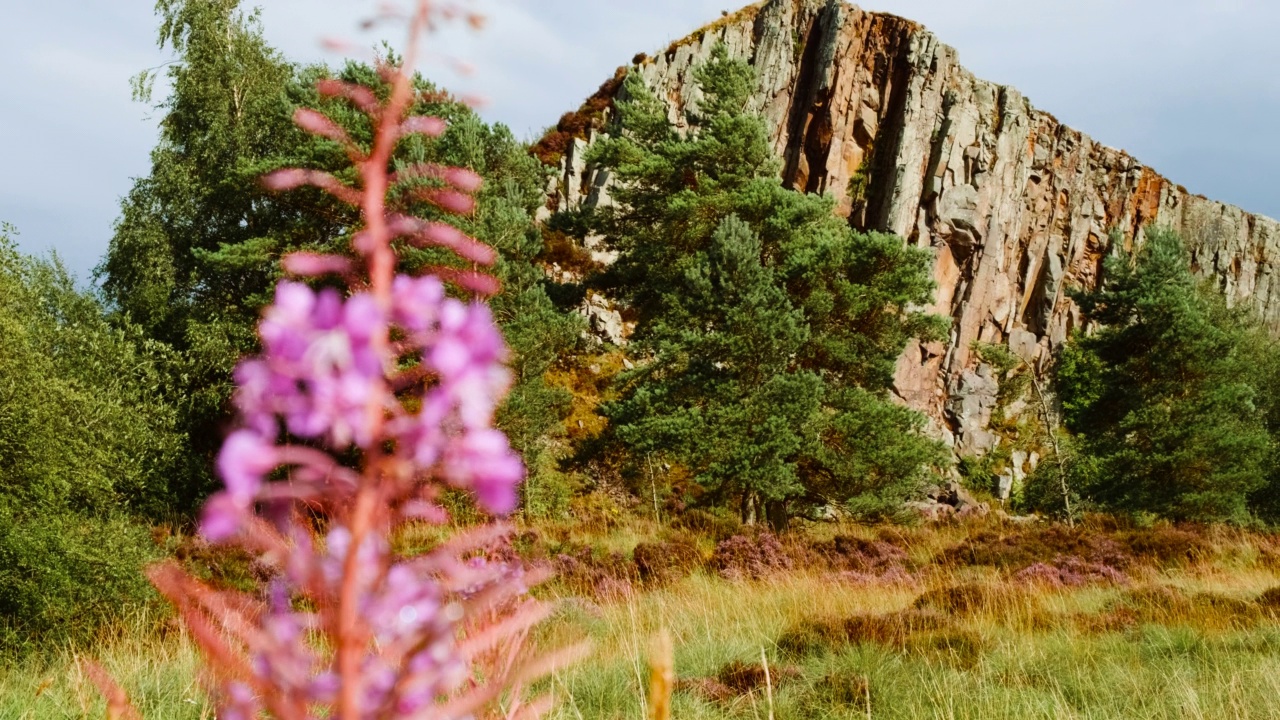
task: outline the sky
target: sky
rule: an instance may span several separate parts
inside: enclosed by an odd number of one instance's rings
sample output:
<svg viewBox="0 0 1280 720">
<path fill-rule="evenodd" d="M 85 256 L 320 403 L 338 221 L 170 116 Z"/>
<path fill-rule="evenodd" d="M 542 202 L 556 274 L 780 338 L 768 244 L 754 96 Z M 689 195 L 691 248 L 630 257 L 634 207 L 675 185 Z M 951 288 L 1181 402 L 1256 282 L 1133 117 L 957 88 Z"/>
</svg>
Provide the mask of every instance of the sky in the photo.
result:
<svg viewBox="0 0 1280 720">
<path fill-rule="evenodd" d="M 866 0 L 861 6 L 917 20 L 958 51 L 961 63 L 982 78 L 1016 87 L 1037 106 L 1107 145 L 1122 148 L 1189 190 L 1272 217 L 1280 217 L 1280 82 L 1279 3 L 1269 0 Z M 149 168 L 149 150 L 155 144 L 157 112 L 130 99 L 129 77 L 172 59 L 156 47 L 153 0 L 83 0 L 77 4 L 0 0 L 5 35 L 0 50 L 6 85 L 0 96 L 0 220 L 17 226 L 19 248 L 30 253 L 56 252 L 85 283 L 108 246 L 120 199 Z M 738 6 L 739 0 L 474 0 L 491 19 L 482 34 L 451 29 L 436 39 L 439 56 L 423 70 L 450 88 L 488 97 L 482 116 L 509 125 L 519 137 L 533 138 L 639 52 L 652 52 Z M 341 58 L 320 49 L 321 37 L 347 37 L 358 47 L 371 47 L 380 36 L 355 33 L 356 23 L 376 6 L 372 0 L 244 0 L 245 6 L 259 5 L 266 39 L 293 60 L 339 62 Z M 446 58 L 461 58 L 475 67 L 470 77 L 452 73 Z"/>
</svg>

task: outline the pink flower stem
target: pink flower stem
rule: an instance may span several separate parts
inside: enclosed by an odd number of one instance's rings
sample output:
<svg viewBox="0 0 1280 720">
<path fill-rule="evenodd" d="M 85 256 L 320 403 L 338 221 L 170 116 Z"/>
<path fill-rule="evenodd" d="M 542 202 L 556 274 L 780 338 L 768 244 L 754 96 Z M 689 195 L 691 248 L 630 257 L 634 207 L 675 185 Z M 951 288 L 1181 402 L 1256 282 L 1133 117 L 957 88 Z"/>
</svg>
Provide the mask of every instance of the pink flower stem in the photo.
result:
<svg viewBox="0 0 1280 720">
<path fill-rule="evenodd" d="M 413 99 L 412 74 L 419 38 L 429 28 L 430 0 L 421 0 L 417 5 L 403 62 L 393 73 L 391 96 L 378 114 L 372 151 L 360 167 L 363 183 L 361 206 L 369 244 L 368 261 L 372 295 L 389 317 L 392 309 L 392 288 L 396 267 L 396 257 L 390 243 L 391 235 L 387 221 L 386 196 L 390 185 L 389 164 L 400 133 L 400 125 Z M 337 714 L 341 720 L 360 720 L 362 691 L 361 661 L 368 647 L 367 632 L 360 621 L 359 552 L 371 529 L 380 498 L 381 450 L 375 443 L 365 460 L 365 471 L 356 498 L 349 525 L 351 540 L 343 566 L 343 579 L 339 594 L 337 663 L 340 681 Z M 381 404 L 371 402 L 368 407 L 372 437 L 381 437 L 386 411 Z M 384 324 L 373 338 L 373 350 L 381 357 L 387 357 L 390 346 L 389 328 Z"/>
</svg>

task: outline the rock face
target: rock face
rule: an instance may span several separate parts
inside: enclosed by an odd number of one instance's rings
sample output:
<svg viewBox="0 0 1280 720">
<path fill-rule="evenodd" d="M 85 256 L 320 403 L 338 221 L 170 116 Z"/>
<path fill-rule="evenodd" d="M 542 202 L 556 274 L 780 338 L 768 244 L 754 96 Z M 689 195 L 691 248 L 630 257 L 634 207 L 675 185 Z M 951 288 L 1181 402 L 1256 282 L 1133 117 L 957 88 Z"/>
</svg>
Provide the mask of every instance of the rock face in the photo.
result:
<svg viewBox="0 0 1280 720">
<path fill-rule="evenodd" d="M 1188 242 L 1195 271 L 1214 280 L 1231 303 L 1250 305 L 1273 327 L 1280 327 L 1280 223 L 1188 193 L 1122 151 L 1103 146 L 1034 107 L 1014 89 L 978 79 L 958 64 L 956 52 L 918 24 L 894 16 L 868 12 L 838 0 L 769 0 L 725 17 L 652 57 L 638 56 L 634 68 L 667 103 L 672 122 L 688 127 L 688 109 L 700 100 L 690 69 L 706 60 L 715 42 L 724 41 L 733 55 L 748 59 L 757 70 L 756 108 L 767 120 L 777 152 L 784 162 L 783 183 L 796 190 L 831 194 L 853 227 L 897 233 L 905 242 L 933 250 L 937 291 L 931 311 L 953 318 L 947 343 L 912 343 L 899 360 L 894 389 L 902 402 L 929 415 L 938 434 L 960 452 L 982 454 L 999 441 L 988 429 L 1000 378 L 973 353 L 974 342 L 1003 344 L 1039 372 L 1082 318 L 1064 291 L 1095 286 L 1112 236 L 1127 253 L 1143 243 L 1143 228 L 1153 223 L 1178 229 Z M 581 159 L 598 131 L 590 129 L 559 159 L 561 175 L 549 186 L 552 207 L 567 208 L 608 202 L 610 178 Z"/>
</svg>

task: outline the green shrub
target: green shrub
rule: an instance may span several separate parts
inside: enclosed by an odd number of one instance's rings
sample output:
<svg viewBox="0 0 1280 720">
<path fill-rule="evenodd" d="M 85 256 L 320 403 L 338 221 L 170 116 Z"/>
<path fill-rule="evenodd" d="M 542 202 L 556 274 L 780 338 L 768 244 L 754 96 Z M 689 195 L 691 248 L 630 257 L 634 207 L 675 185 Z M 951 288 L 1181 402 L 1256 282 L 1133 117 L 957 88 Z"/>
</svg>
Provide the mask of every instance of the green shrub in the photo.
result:
<svg viewBox="0 0 1280 720">
<path fill-rule="evenodd" d="M 526 520 L 564 520 L 570 517 L 571 501 L 582 483 L 579 477 L 563 472 L 557 467 L 558 461 L 552 452 L 544 450 L 529 458 L 528 475 L 521 487 L 522 499 L 522 509 Z"/>
<path fill-rule="evenodd" d="M 0 368 L 0 650 L 22 649 L 51 637 L 83 637 L 98 623 L 148 596 L 141 566 L 154 550 L 148 535 L 148 519 L 160 517 L 172 506 L 168 482 L 180 448 L 174 428 L 176 412 L 160 393 L 162 364 L 168 359 L 153 345 L 140 341 L 127 325 L 109 324 L 99 301 L 78 290 L 59 262 L 33 259 L 17 253 L 8 226 L 0 228 Z"/>
<path fill-rule="evenodd" d="M 146 527 L 123 518 L 102 519 L 65 512 L 41 511 L 24 515 L 9 507 L 0 507 L 0 652 L 29 651 L 52 640 L 87 638 L 103 622 L 118 616 L 123 608 L 140 605 L 154 596 L 142 572 L 143 565 L 155 555 Z"/>
</svg>

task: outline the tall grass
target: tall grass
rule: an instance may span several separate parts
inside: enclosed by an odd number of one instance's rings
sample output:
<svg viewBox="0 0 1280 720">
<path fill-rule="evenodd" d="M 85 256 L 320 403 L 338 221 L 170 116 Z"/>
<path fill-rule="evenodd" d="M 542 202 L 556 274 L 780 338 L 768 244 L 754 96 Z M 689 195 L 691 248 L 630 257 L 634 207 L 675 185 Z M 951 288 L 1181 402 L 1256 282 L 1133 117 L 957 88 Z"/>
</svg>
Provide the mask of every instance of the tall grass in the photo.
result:
<svg viewBox="0 0 1280 720">
<path fill-rule="evenodd" d="M 1277 583 L 1276 573 L 1241 545 L 1214 560 L 1170 568 L 1150 565 L 1132 568 L 1129 584 L 1064 588 L 1030 587 L 993 568 L 934 565 L 917 573 L 917 582 L 884 586 L 840 582 L 828 574 L 798 571 L 757 582 L 731 582 L 699 573 L 673 585 L 598 604 L 576 599 L 566 602 L 556 632 L 589 635 L 598 647 L 591 662 L 561 673 L 555 681 L 562 698 L 556 717 L 606 720 L 643 718 L 644 672 L 640 664 L 647 639 L 666 628 L 675 640 L 675 669 L 680 680 L 672 716 L 691 719 L 766 718 L 772 709 L 777 718 L 1280 718 L 1280 623 L 1253 599 Z M 857 618 L 855 638 L 828 636 L 807 652 L 791 652 L 778 640 L 800 628 L 837 628 L 849 618 Z M 727 676 L 743 665 L 760 666 L 762 649 L 774 674 L 771 709 L 765 686 L 724 688 Z M 920 536 L 911 556 L 925 559 L 957 537 Z M 986 599 L 955 602 L 956 588 Z M 912 612 L 931 619 L 930 623 L 903 622 Z"/>
<path fill-rule="evenodd" d="M 871 538 L 902 532 L 912 576 L 895 583 L 860 583 L 810 566 L 755 581 L 728 581 L 707 570 L 653 588 L 638 583 L 629 594 L 601 599 L 576 593 L 582 588 L 552 583 L 559 609 L 539 640 L 558 643 L 590 637 L 595 649 L 588 661 L 563 671 L 549 681 L 560 702 L 552 717 L 567 720 L 640 720 L 649 716 L 650 660 L 654 638 L 667 631 L 673 643 L 676 683 L 671 716 L 680 720 L 748 720 L 818 718 L 1018 718 L 1280 718 L 1280 628 L 1275 607 L 1256 600 L 1280 582 L 1276 557 L 1266 536 L 1206 535 L 1214 548 L 1173 564 L 1154 557 L 1126 567 L 1127 583 L 1058 588 L 1015 581 L 1012 568 L 948 562 L 951 550 L 984 529 L 949 528 L 896 530 L 868 528 L 817 529 L 810 542 L 849 532 Z M 112 629 L 90 647 L 68 646 L 0 669 L 0 719 L 101 718 L 105 708 L 75 662 L 78 653 L 98 657 L 137 702 L 145 717 L 182 720 L 213 717 L 201 694 L 195 652 L 179 632 L 142 613 Z M 623 551 L 659 528 L 624 527 L 599 540 L 601 551 Z M 768 661 L 770 698 L 763 680 L 761 652 Z M 591 538 L 576 534 L 566 540 L 583 543 Z"/>
<path fill-rule="evenodd" d="M 210 720 L 213 715 L 198 681 L 198 658 L 194 648 L 177 630 L 168 632 L 164 623 L 147 613 L 136 613 L 105 629 L 94 643 L 87 645 L 68 645 L 50 649 L 42 655 L 29 656 L 0 667 L 0 720 L 41 720 L 57 718 L 101 718 L 106 716 L 106 707 L 101 695 L 82 671 L 77 661 L 81 656 L 94 658 L 123 686 L 145 718 L 183 720 Z"/>
<path fill-rule="evenodd" d="M 870 642 L 834 644 L 825 652 L 789 658 L 774 641 L 787 625 L 816 613 L 875 613 L 902 609 L 911 599 L 901 593 L 835 589 L 815 578 L 792 578 L 778 582 L 735 587 L 703 578 L 605 609 L 593 625 L 600 652 L 590 664 L 557 677 L 563 699 L 558 718 L 643 718 L 639 700 L 643 693 L 633 651 L 640 638 L 660 626 L 670 626 L 677 643 L 676 670 L 680 678 L 714 677 L 728 662 L 757 662 L 763 647 L 772 666 L 797 673 L 774 690 L 778 718 L 863 718 L 915 718 L 1280 718 L 1280 627 L 1271 621 L 1245 628 L 1216 631 L 1185 625 L 1143 624 L 1125 631 L 1089 632 L 1071 621 L 1072 596 L 1055 598 L 1054 622 L 1039 630 L 1014 630 L 990 615 L 964 619 L 947 633 L 924 633 L 900 646 Z M 763 687 L 722 701 L 709 699 L 687 686 L 674 697 L 675 718 L 764 718 Z M 848 690 L 865 686 L 865 697 Z M 1097 598 L 1079 598 L 1083 607 Z"/>
</svg>

